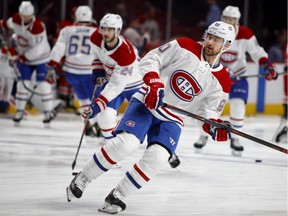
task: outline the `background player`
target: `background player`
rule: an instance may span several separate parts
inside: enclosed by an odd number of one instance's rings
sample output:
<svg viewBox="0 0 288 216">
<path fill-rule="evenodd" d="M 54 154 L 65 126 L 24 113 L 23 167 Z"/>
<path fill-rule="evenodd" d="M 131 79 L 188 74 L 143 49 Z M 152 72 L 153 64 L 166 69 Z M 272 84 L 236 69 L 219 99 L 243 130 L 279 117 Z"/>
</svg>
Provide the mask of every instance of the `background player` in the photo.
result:
<svg viewBox="0 0 288 216">
<path fill-rule="evenodd" d="M 138 90 L 143 83 L 142 76 L 138 70 L 139 57 L 136 49 L 127 39 L 120 35 L 123 23 L 122 18 L 117 14 L 108 13 L 100 20 L 100 30 L 94 32 L 90 39 L 91 39 L 91 52 L 94 58 L 93 67 L 93 83 L 101 86 L 97 88 L 97 96 L 96 103 L 101 104 L 101 111 L 97 116 L 97 122 L 99 125 L 102 134 L 105 139 L 108 139 L 113 137 L 111 133 L 117 123 L 117 111 L 125 99 L 129 101 L 134 93 Z"/>
<path fill-rule="evenodd" d="M 236 34 L 236 38 L 229 51 L 222 54 L 220 60 L 223 65 L 228 69 L 232 79 L 233 85 L 232 85 L 229 97 L 230 101 L 230 121 L 233 127 L 238 130 L 242 130 L 244 124 L 245 110 L 245 104 L 247 103 L 248 95 L 248 83 L 246 79 L 237 79 L 237 77 L 247 74 L 247 69 L 246 52 L 248 52 L 254 62 L 258 63 L 262 67 L 264 68 L 266 74 L 265 76 L 266 80 L 273 80 L 277 78 L 277 72 L 275 66 L 268 63 L 268 55 L 261 46 L 260 47 L 251 29 L 239 25 L 239 21 L 241 14 L 238 7 L 232 6 L 227 6 L 222 13 L 222 21 L 232 25 L 235 27 Z M 240 157 L 244 148 L 239 142 L 239 139 L 236 134 L 232 134 L 231 144 L 232 154 Z M 208 136 L 202 133 L 198 140 L 194 145 L 197 152 L 203 148 L 207 142 Z"/>
<path fill-rule="evenodd" d="M 37 91 L 41 93 L 45 116 L 43 122 L 45 124 L 49 124 L 54 116 L 52 112 L 52 92 L 51 85 L 45 81 L 46 71 L 46 65 L 49 60 L 50 46 L 48 42 L 45 24 L 35 17 L 34 12 L 34 7 L 30 1 L 23 1 L 19 7 L 19 13 L 17 13 L 7 20 L 1 20 L 1 24 L 2 28 L 7 29 L 9 28 L 13 30 L 17 36 L 17 42 L 18 46 L 17 48 L 18 54 L 17 65 L 23 81 L 18 81 L 17 85 L 16 102 L 17 113 L 13 119 L 16 125 L 22 120 L 28 97 L 28 90 L 24 86 L 30 86 L 33 72 L 36 71 L 36 77 Z"/>
<path fill-rule="evenodd" d="M 76 95 L 80 105 L 82 107 L 87 104 L 89 104 L 92 96 L 94 87 L 92 81 L 92 66 L 93 57 L 90 51 L 91 48 L 90 43 L 90 37 L 97 28 L 94 23 L 92 16 L 92 12 L 89 6 L 82 5 L 77 8 L 75 14 L 75 23 L 76 24 L 64 27 L 60 32 L 57 40 L 51 52 L 51 59 L 48 65 L 48 72 L 46 80 L 47 80 L 51 83 L 55 83 L 58 75 L 56 74 L 63 70 L 65 74 L 66 79 L 71 85 Z M 60 70 L 60 64 L 63 57 L 65 57 L 63 66 Z M 90 125 L 94 125 L 95 121 L 90 121 Z"/>
</svg>

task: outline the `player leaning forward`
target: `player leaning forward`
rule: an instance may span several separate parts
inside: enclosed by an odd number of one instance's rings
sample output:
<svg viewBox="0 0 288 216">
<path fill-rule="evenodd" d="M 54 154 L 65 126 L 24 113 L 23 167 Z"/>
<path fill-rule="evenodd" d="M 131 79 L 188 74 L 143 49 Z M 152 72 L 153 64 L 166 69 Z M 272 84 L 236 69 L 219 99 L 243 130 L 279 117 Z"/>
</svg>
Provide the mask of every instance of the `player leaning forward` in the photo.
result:
<svg viewBox="0 0 288 216">
<path fill-rule="evenodd" d="M 238 7 L 232 6 L 228 6 L 223 10 L 222 17 L 222 21 L 229 24 L 233 25 L 236 31 L 236 37 L 234 42 L 229 51 L 221 55 L 220 61 L 229 71 L 233 82 L 229 96 L 230 102 L 230 120 L 232 127 L 238 130 L 242 130 L 244 125 L 245 110 L 248 97 L 249 87 L 247 79 L 241 79 L 238 77 L 249 74 L 247 68 L 246 53 L 249 53 L 252 60 L 265 70 L 265 79 L 269 81 L 277 79 L 277 71 L 274 65 L 268 63 L 268 55 L 263 48 L 259 45 L 255 36 L 252 30 L 239 24 L 241 14 Z M 238 135 L 233 134 L 231 139 L 230 146 L 232 150 L 232 155 L 241 156 L 244 149 L 244 147 L 240 144 Z M 198 153 L 207 143 L 207 138 L 206 134 L 202 134 L 194 145 Z"/>
<path fill-rule="evenodd" d="M 15 33 L 17 37 L 17 49 L 18 53 L 17 66 L 24 82 L 17 82 L 16 104 L 17 112 L 13 120 L 17 124 L 22 120 L 29 93 L 26 86 L 30 86 L 34 69 L 36 72 L 36 76 L 37 92 L 41 93 L 45 116 L 43 122 L 44 124 L 48 124 L 54 117 L 52 110 L 53 106 L 52 99 L 52 89 L 50 84 L 45 81 L 46 71 L 46 65 L 50 58 L 50 46 L 48 42 L 47 34 L 45 25 L 42 21 L 35 17 L 34 7 L 30 1 L 23 1 L 19 7 L 19 13 L 14 14 L 14 15 L 6 20 L 1 20 L 0 26 L 5 29 L 12 29 Z"/>
<path fill-rule="evenodd" d="M 115 137 L 109 140 L 109 144 L 104 146 L 96 152 L 80 173 L 75 177 L 67 188 L 67 198 L 69 202 L 75 197 L 80 198 L 87 184 L 106 172 L 118 162 L 136 150 L 143 141 L 146 135 L 148 146 L 140 160 L 127 172 L 119 183 L 106 198 L 104 204 L 97 210 L 108 213 L 115 213 L 125 210 L 126 206 L 123 199 L 142 187 L 159 171 L 176 149 L 182 129 L 184 117 L 173 111 L 161 106 L 162 102 L 173 105 L 179 108 L 219 122 L 223 122 L 219 117 L 227 99 L 231 83 L 227 72 L 218 61 L 219 56 L 229 48 L 235 37 L 235 31 L 233 26 L 220 21 L 214 23 L 207 29 L 203 46 L 189 38 L 179 38 L 149 52 L 140 62 L 140 70 L 145 74 L 143 78 L 145 85 L 134 95 L 129 104 L 122 119 L 114 131 Z M 230 139 L 231 134 L 224 129 L 219 129 L 205 123 L 202 128 L 217 141 L 225 141 Z M 93 111 L 90 117 L 96 115 L 100 109 L 96 102 L 89 105 Z M 219 72 L 213 74 L 214 70 Z"/>
</svg>

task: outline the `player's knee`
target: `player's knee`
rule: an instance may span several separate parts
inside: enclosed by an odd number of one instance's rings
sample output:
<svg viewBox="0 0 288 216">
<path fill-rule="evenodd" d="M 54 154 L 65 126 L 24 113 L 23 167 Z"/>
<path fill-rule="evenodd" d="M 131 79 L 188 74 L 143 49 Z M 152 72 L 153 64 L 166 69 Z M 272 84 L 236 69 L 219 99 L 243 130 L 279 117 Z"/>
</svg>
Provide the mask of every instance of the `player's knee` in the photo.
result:
<svg viewBox="0 0 288 216">
<path fill-rule="evenodd" d="M 37 84 L 37 89 L 39 93 L 44 94 L 51 94 L 52 92 L 52 88 L 50 84 L 45 81 L 38 81 Z"/>
<path fill-rule="evenodd" d="M 153 144 L 148 147 L 138 165 L 150 176 L 152 176 L 158 172 L 166 163 L 167 165 L 167 160 L 169 159 L 170 155 L 168 151 L 163 147 L 157 144 Z"/>
<path fill-rule="evenodd" d="M 107 152 L 109 152 L 109 156 L 110 156 L 112 160 L 116 161 L 120 161 L 121 160 L 139 148 L 140 142 L 138 138 L 132 134 L 131 134 L 124 132 L 123 133 L 117 134 L 118 135 L 114 138 L 108 141 L 106 145 L 104 147 Z"/>
<path fill-rule="evenodd" d="M 116 124 L 117 111 L 109 107 L 107 107 L 104 111 L 99 113 L 97 116 L 97 121 L 101 129 L 108 129 L 113 128 L 117 125 Z"/>
<path fill-rule="evenodd" d="M 234 98 L 230 100 L 230 116 L 234 118 L 244 118 L 245 112 L 245 101 L 242 99 L 238 98 Z"/>
</svg>

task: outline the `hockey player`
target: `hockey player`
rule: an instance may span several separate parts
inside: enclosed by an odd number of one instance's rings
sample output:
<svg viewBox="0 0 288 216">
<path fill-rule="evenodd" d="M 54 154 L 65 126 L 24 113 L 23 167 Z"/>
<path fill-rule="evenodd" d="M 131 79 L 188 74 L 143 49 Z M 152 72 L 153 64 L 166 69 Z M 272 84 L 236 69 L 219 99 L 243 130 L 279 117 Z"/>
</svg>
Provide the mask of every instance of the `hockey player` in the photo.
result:
<svg viewBox="0 0 288 216">
<path fill-rule="evenodd" d="M 287 143 L 288 130 L 287 119 L 288 117 L 287 112 L 288 106 L 287 108 L 288 98 L 288 45 L 287 43 L 285 56 L 284 71 L 285 73 L 283 77 L 284 85 L 284 90 L 283 109 L 283 113 L 280 124 L 273 137 L 272 140 L 278 143 L 280 142 L 283 143 Z"/>
<path fill-rule="evenodd" d="M 134 93 L 138 90 L 143 83 L 142 79 L 143 75 L 139 72 L 138 67 L 139 57 L 136 48 L 125 38 L 120 33 L 123 23 L 121 15 L 108 13 L 101 19 L 99 31 L 95 31 L 91 37 L 91 52 L 94 57 L 93 66 L 93 82 L 98 85 L 97 90 L 97 96 L 99 96 L 96 100 L 98 104 L 101 104 L 101 112 L 97 116 L 97 122 L 105 139 L 109 139 L 113 137 L 111 133 L 117 123 L 117 111 L 125 99 L 129 101 Z"/>
<path fill-rule="evenodd" d="M 8 103 L 11 95 L 14 83 L 15 82 L 17 77 L 16 74 L 12 65 L 10 65 L 9 61 L 11 62 L 17 59 L 17 52 L 14 47 L 10 44 L 8 47 L 3 37 L 1 35 L 0 37 L 0 69 L 1 67 L 0 74 L 0 101 L 4 101 L 4 102 Z"/>
<path fill-rule="evenodd" d="M 92 66 L 93 57 L 90 51 L 91 48 L 90 43 L 90 37 L 97 28 L 93 21 L 92 12 L 89 6 L 84 5 L 77 8 L 75 14 L 75 23 L 76 24 L 64 27 L 60 32 L 57 40 L 51 52 L 51 59 L 48 64 L 48 72 L 46 80 L 51 83 L 55 83 L 57 78 L 60 72 L 64 71 L 66 79 L 71 85 L 76 95 L 80 105 L 82 107 L 87 104 L 91 103 L 91 98 L 93 93 L 94 87 L 92 81 Z M 64 63 L 62 68 L 60 70 L 60 64 L 63 57 L 65 57 Z M 93 125 L 95 122 L 91 121 L 89 125 Z"/>
<path fill-rule="evenodd" d="M 45 116 L 43 122 L 45 124 L 49 124 L 53 117 L 52 108 L 52 89 L 50 84 L 45 81 L 46 71 L 46 66 L 49 59 L 50 47 L 48 42 L 45 24 L 35 17 L 34 12 L 34 7 L 30 1 L 23 1 L 19 7 L 19 13 L 17 13 L 7 20 L 1 20 L 0 24 L 2 28 L 6 29 L 11 28 L 17 36 L 18 44 L 17 50 L 19 54 L 17 61 L 17 65 L 21 76 L 22 81 L 18 81 L 17 85 L 16 102 L 17 113 L 13 119 L 16 125 L 22 120 L 26 103 L 28 98 L 28 91 L 24 86 L 30 86 L 32 74 L 36 70 L 37 91 L 42 94 L 42 102 L 45 109 L 44 112 Z"/>
<path fill-rule="evenodd" d="M 188 111 L 225 124 L 230 124 L 218 118 L 227 99 L 231 84 L 228 73 L 217 60 L 222 52 L 229 48 L 235 37 L 235 31 L 233 26 L 220 21 L 212 24 L 207 30 L 203 46 L 189 38 L 179 38 L 168 43 L 147 53 L 141 61 L 139 67 L 144 76 L 143 80 L 145 84 L 131 99 L 123 117 L 113 132 L 115 137 L 109 140 L 108 144 L 103 146 L 84 167 L 82 171 L 75 177 L 67 188 L 67 195 L 68 201 L 75 197 L 80 198 L 88 183 L 107 171 L 126 156 L 134 152 L 144 140 L 146 134 L 148 145 L 142 157 L 124 177 L 105 199 L 105 203 L 100 207 L 98 211 L 114 214 L 124 210 L 126 206 L 124 199 L 145 185 L 159 171 L 176 149 L 183 126 L 184 116 L 162 105 L 162 101 Z M 92 117 L 105 108 L 107 102 L 114 92 L 103 92 L 83 113 Z M 217 128 L 205 123 L 202 129 L 218 141 L 225 141 L 230 139 L 230 133 L 223 129 Z M 210 71 L 218 71 L 214 76 Z M 132 76 L 127 73 L 127 77 Z"/>
<path fill-rule="evenodd" d="M 245 106 L 248 96 L 248 83 L 246 79 L 238 79 L 236 78 L 247 73 L 246 68 L 247 64 L 246 59 L 246 52 L 248 52 L 253 60 L 255 62 L 265 69 L 266 73 L 265 78 L 268 80 L 273 80 L 277 79 L 277 72 L 274 65 L 268 63 L 268 55 L 261 46 L 259 46 L 256 38 L 251 29 L 243 26 L 239 26 L 239 20 L 241 15 L 238 7 L 228 6 L 222 11 L 222 21 L 234 26 L 236 31 L 236 38 L 229 51 L 222 54 L 220 60 L 223 65 L 229 70 L 232 77 L 232 82 L 233 82 L 229 96 L 230 102 L 230 121 L 233 127 L 238 130 L 242 129 L 244 122 L 245 110 Z M 236 156 L 241 156 L 244 148 L 239 142 L 237 135 L 232 134 L 231 144 L 232 154 Z M 196 152 L 199 152 L 207 142 L 208 136 L 202 133 L 198 140 L 194 145 Z"/>
</svg>

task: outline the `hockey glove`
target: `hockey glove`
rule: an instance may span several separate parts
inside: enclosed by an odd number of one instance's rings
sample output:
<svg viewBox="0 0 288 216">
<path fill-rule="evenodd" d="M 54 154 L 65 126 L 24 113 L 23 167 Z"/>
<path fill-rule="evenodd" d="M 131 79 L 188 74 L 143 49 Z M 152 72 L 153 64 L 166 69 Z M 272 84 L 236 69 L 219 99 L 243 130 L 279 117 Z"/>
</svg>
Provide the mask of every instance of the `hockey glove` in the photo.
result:
<svg viewBox="0 0 288 216">
<path fill-rule="evenodd" d="M 230 79 L 232 84 L 235 84 L 233 83 L 238 82 L 236 81 L 240 79 L 236 76 L 235 76 L 234 72 L 230 69 L 231 68 L 225 67 L 226 71 L 228 72 L 229 76 Z"/>
<path fill-rule="evenodd" d="M 264 68 L 265 70 L 265 79 L 269 81 L 272 80 L 276 80 L 278 78 L 278 74 L 276 66 L 273 64 L 269 64 L 267 59 L 260 59 L 260 66 Z"/>
<path fill-rule="evenodd" d="M 144 83 L 147 85 L 146 93 L 144 97 L 144 102 L 147 108 L 150 109 L 156 109 L 163 103 L 164 93 L 164 85 L 159 77 L 158 73 L 154 72 L 148 72 L 143 78 Z"/>
<path fill-rule="evenodd" d="M 17 59 L 18 63 L 23 64 L 27 61 L 29 60 L 26 58 L 24 54 L 20 55 L 19 55 Z"/>
<path fill-rule="evenodd" d="M 47 71 L 46 78 L 45 78 L 48 83 L 53 84 L 56 82 L 59 77 L 59 75 L 60 67 L 58 63 L 52 60 L 47 64 L 46 69 Z"/>
<path fill-rule="evenodd" d="M 92 72 L 92 81 L 94 85 L 96 85 L 100 86 L 107 82 L 105 75 L 105 70 L 101 69 L 94 69 Z"/>
<path fill-rule="evenodd" d="M 97 98 L 90 104 L 85 106 L 84 110 L 82 114 L 82 117 L 86 119 L 88 117 L 90 119 L 94 117 L 100 112 L 105 110 L 106 109 L 106 105 L 108 101 L 102 96 L 101 96 Z"/>
<path fill-rule="evenodd" d="M 211 135 L 212 139 L 216 141 L 226 141 L 231 139 L 231 133 L 225 129 L 223 128 L 218 128 L 214 126 L 207 123 L 204 123 L 202 127 L 205 132 Z M 225 124 L 228 126 L 226 127 L 231 127 L 231 126 L 230 122 L 221 120 L 222 119 L 210 119 L 208 120 L 213 121 L 219 123 Z"/>
</svg>

